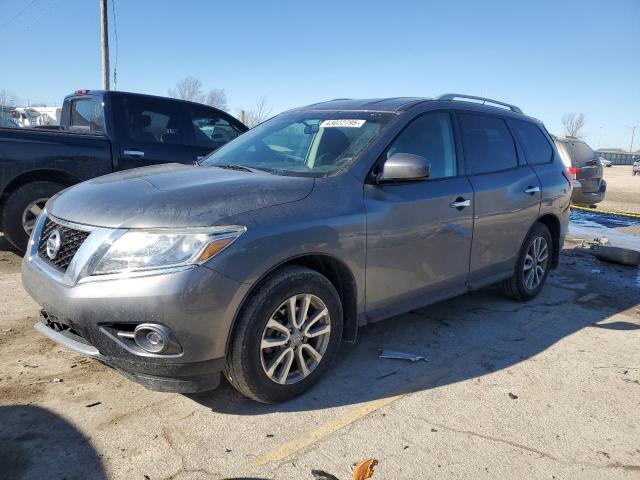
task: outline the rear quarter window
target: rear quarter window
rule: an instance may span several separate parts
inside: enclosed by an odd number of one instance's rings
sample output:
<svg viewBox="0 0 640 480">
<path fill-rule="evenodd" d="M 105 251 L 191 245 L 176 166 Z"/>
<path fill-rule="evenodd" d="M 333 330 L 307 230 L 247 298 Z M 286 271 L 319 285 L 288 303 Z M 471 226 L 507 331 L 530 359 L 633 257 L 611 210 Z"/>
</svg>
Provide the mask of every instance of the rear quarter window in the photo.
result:
<svg viewBox="0 0 640 480">
<path fill-rule="evenodd" d="M 551 163 L 553 156 L 553 150 L 549 142 L 538 126 L 529 122 L 518 120 L 510 120 L 511 125 L 523 151 L 528 164 L 542 164 Z"/>
</svg>

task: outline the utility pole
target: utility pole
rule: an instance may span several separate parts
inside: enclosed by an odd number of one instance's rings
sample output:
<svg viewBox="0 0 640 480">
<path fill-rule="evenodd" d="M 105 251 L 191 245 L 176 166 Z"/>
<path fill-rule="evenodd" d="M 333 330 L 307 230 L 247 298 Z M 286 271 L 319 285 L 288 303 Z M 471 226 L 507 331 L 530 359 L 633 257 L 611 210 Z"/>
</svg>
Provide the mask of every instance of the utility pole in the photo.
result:
<svg viewBox="0 0 640 480">
<path fill-rule="evenodd" d="M 107 0 L 100 0 L 101 38 L 102 62 L 102 78 L 103 90 L 107 91 L 110 90 L 110 76 L 109 57 L 108 34 L 108 19 Z"/>
<path fill-rule="evenodd" d="M 629 128 L 632 130 L 631 141 L 630 147 L 629 150 L 630 153 L 633 152 L 633 145 L 634 141 L 635 131 L 638 126 L 637 125 L 635 126 L 625 126 L 622 128 Z"/>
</svg>

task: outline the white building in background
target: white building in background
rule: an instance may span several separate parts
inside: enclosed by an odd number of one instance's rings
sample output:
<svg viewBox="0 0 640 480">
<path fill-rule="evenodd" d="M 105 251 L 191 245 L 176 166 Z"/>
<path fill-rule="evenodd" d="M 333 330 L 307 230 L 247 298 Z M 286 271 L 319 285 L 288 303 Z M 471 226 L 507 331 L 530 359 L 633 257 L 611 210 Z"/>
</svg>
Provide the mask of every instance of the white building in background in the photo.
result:
<svg viewBox="0 0 640 480">
<path fill-rule="evenodd" d="M 12 118 L 23 127 L 30 127 L 44 125 L 59 125 L 62 108 L 60 107 L 15 107 L 12 111 Z"/>
</svg>

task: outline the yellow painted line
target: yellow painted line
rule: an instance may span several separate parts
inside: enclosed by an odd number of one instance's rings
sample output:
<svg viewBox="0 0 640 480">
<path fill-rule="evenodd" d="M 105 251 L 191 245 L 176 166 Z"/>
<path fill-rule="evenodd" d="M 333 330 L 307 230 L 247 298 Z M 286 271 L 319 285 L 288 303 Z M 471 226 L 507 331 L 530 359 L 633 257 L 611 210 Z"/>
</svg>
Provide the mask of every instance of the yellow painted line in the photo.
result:
<svg viewBox="0 0 640 480">
<path fill-rule="evenodd" d="M 631 213 L 614 211 L 605 210 L 598 208 L 596 209 L 587 207 L 579 206 L 572 205 L 571 208 L 574 209 L 596 213 L 613 215 L 629 217 L 634 218 L 640 218 L 640 214 Z"/>
<path fill-rule="evenodd" d="M 279 446 L 260 455 L 249 464 L 250 467 L 262 466 L 269 463 L 282 460 L 353 423 L 417 390 L 426 387 L 460 367 L 449 366 L 449 367 L 430 371 L 429 374 L 420 376 L 414 380 L 402 385 L 387 397 L 377 399 L 365 402 L 349 410 L 346 414 L 326 422 L 313 429 L 303 433 Z M 472 350 L 456 360 L 456 365 L 460 365 L 460 360 L 469 358 L 481 349 Z"/>
<path fill-rule="evenodd" d="M 585 295 L 577 300 L 579 302 L 586 302 L 591 300 L 599 296 L 599 294 L 594 292 L 595 293 L 590 293 Z"/>
</svg>

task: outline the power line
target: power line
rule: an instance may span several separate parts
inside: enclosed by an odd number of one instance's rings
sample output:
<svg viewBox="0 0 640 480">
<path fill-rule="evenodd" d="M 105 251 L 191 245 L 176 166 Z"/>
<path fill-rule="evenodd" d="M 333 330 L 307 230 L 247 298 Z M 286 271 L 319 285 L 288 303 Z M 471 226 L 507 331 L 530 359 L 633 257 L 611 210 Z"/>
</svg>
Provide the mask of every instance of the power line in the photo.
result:
<svg viewBox="0 0 640 480">
<path fill-rule="evenodd" d="M 113 74 L 114 89 L 118 90 L 117 89 L 117 74 L 118 56 L 119 52 L 118 33 L 116 19 L 116 13 L 115 0 L 112 0 L 111 5 L 112 3 L 112 15 L 114 27 L 115 45 L 116 48 Z"/>
<path fill-rule="evenodd" d="M 0 27 L 0 31 L 9 25 L 21 15 L 34 4 L 38 0 L 33 0 L 30 2 L 21 10 L 9 20 L 2 25 Z"/>
</svg>

